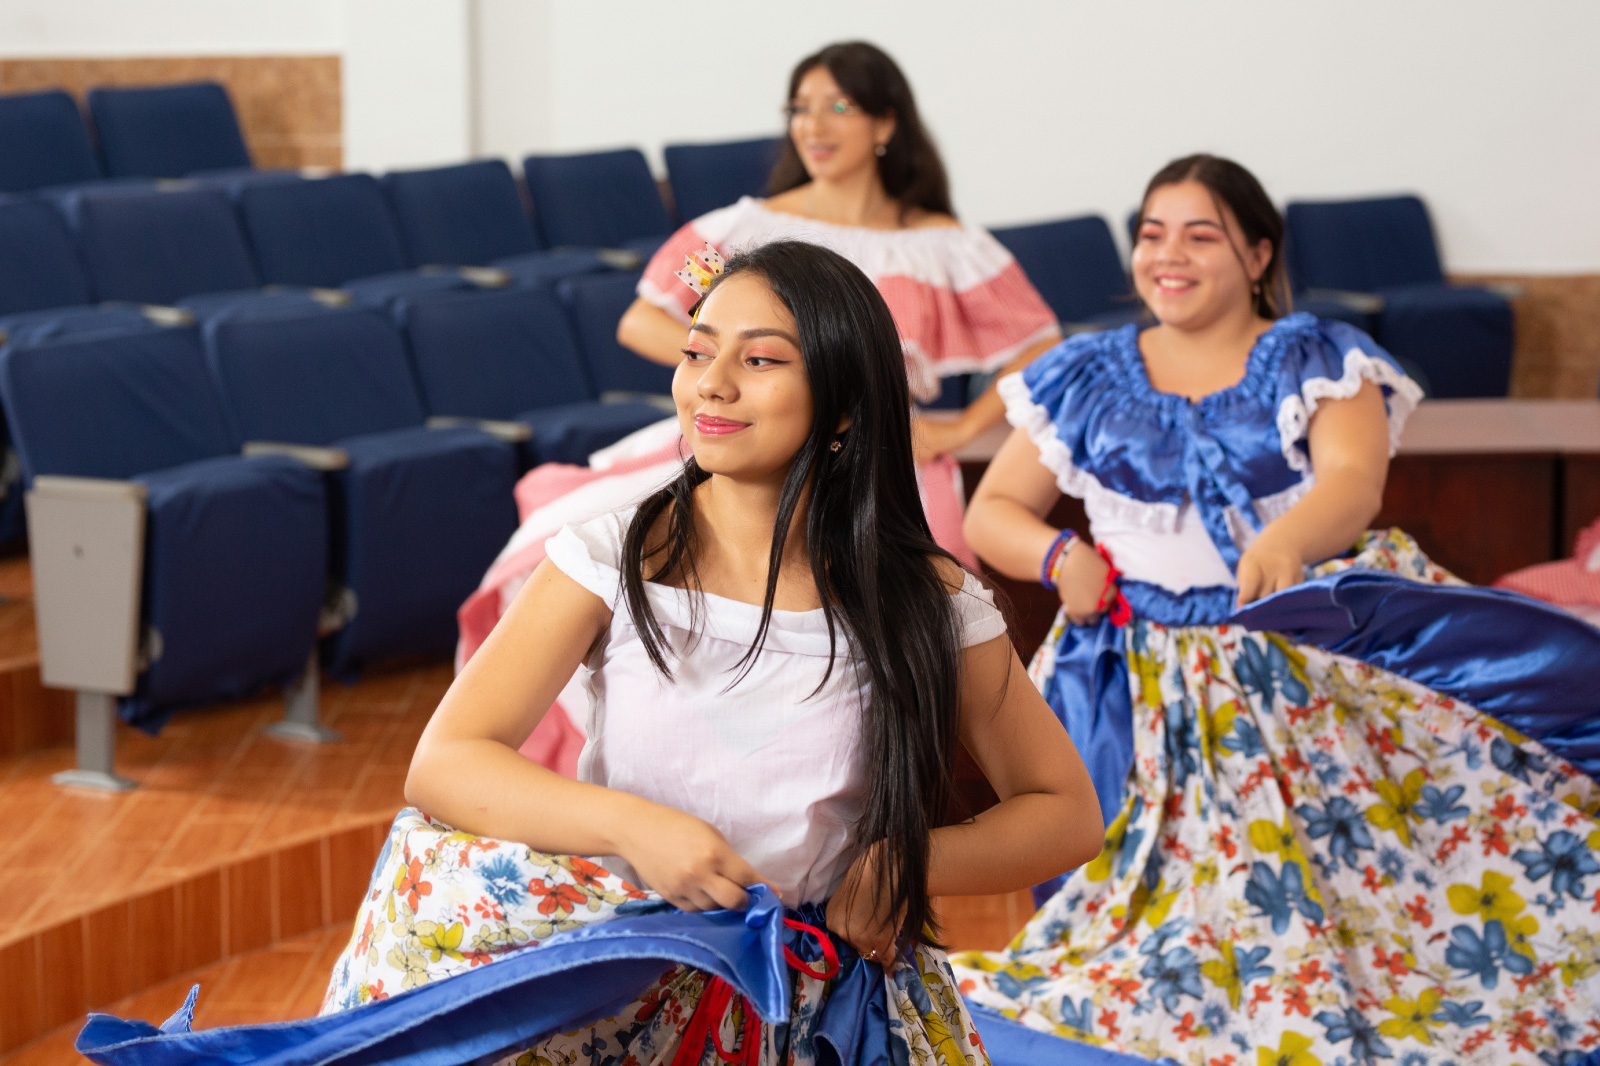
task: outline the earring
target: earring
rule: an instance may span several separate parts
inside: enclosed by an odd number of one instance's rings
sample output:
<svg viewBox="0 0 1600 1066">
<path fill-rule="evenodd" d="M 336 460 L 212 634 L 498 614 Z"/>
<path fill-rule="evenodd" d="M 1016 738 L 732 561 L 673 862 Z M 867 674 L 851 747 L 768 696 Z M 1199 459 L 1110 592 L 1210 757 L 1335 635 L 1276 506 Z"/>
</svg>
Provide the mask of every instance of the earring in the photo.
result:
<svg viewBox="0 0 1600 1066">
<path fill-rule="evenodd" d="M 886 145 L 880 143 L 875 146 L 875 152 L 876 156 L 881 157 L 885 156 L 887 151 Z"/>
<path fill-rule="evenodd" d="M 1259 283 L 1252 285 L 1252 293 L 1255 295 L 1259 295 L 1261 292 L 1261 287 Z"/>
<path fill-rule="evenodd" d="M 842 448 L 842 442 L 836 439 L 829 445 L 829 452 L 836 454 L 840 452 Z"/>
</svg>

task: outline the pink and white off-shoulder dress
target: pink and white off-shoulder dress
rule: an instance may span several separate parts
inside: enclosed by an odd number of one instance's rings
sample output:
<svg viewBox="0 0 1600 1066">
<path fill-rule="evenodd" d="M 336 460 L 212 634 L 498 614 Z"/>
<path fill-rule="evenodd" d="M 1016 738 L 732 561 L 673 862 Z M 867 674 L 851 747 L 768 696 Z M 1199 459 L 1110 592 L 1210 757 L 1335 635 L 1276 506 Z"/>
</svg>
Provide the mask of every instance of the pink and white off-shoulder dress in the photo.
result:
<svg viewBox="0 0 1600 1066">
<path fill-rule="evenodd" d="M 725 257 L 778 239 L 800 240 L 829 247 L 852 261 L 875 282 L 894 316 L 904 351 L 911 394 L 920 403 L 937 396 L 943 377 L 997 370 L 1030 347 L 1059 335 L 1057 320 L 1010 253 L 987 230 L 964 224 L 885 231 L 820 222 L 771 210 L 761 200 L 748 197 L 685 224 L 651 258 L 638 284 L 638 295 L 687 324 L 697 295 L 675 276 L 687 256 L 709 244 Z M 681 466 L 681 442 L 675 419 L 665 419 L 592 456 L 588 467 L 546 463 L 523 477 L 516 494 L 522 524 L 459 613 L 458 666 L 476 651 L 545 554 L 545 541 L 567 524 L 631 507 L 670 479 Z M 971 569 L 978 564 L 960 534 L 964 495 L 958 464 L 946 455 L 917 470 L 924 504 L 935 539 Z M 587 702 L 571 684 L 522 749 L 530 758 L 570 776 L 575 772 Z"/>
</svg>

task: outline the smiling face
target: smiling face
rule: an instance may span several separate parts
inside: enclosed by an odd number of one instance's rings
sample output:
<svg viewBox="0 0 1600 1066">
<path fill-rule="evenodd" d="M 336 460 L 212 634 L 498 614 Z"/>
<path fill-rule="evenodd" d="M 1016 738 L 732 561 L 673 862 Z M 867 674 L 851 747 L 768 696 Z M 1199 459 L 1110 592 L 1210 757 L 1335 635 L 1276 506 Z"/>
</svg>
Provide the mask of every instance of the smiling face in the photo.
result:
<svg viewBox="0 0 1600 1066">
<path fill-rule="evenodd" d="M 1137 292 L 1161 324 L 1184 330 L 1202 329 L 1229 315 L 1252 312 L 1252 286 L 1258 281 L 1271 258 L 1271 242 L 1264 239 L 1251 248 L 1233 214 L 1202 183 L 1191 180 L 1157 187 L 1146 201 L 1132 256 L 1132 274 Z"/>
<path fill-rule="evenodd" d="M 788 107 L 789 133 L 804 168 L 812 179 L 839 181 L 867 168 L 876 168 L 876 145 L 888 143 L 894 132 L 894 120 L 892 116 L 876 117 L 868 115 L 840 87 L 827 67 L 819 65 L 803 75 Z"/>
<path fill-rule="evenodd" d="M 673 381 L 673 393 L 681 431 L 702 470 L 743 480 L 780 482 L 812 429 L 813 403 L 794 318 L 760 275 L 742 272 L 719 283 L 701 306 Z"/>
</svg>

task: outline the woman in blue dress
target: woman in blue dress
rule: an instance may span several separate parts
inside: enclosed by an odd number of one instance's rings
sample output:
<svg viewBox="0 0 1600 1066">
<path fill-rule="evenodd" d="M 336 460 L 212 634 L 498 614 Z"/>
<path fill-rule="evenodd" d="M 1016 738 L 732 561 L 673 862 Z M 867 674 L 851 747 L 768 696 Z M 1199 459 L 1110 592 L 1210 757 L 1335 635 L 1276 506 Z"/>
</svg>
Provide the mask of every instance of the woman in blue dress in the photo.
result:
<svg viewBox="0 0 1600 1066">
<path fill-rule="evenodd" d="M 954 970 L 968 1001 L 1041 1030 L 1139 1055 L 1209 1066 L 1576 1062 L 1600 1045 L 1600 630 L 1509 594 L 1467 587 L 1429 561 L 1401 531 L 1366 531 L 1380 505 L 1388 460 L 1420 392 L 1389 355 L 1352 327 L 1285 311 L 1281 220 L 1255 178 L 1232 161 L 1196 155 L 1166 166 L 1145 191 L 1133 261 L 1134 284 L 1158 324 L 1072 338 L 1000 385 L 1015 431 L 993 462 L 970 507 L 965 532 L 977 553 L 1002 572 L 1056 586 L 1063 611 L 1031 671 L 1088 762 L 1109 828 L 1100 856 L 1062 882 L 1006 952 L 957 955 Z M 1043 521 L 1062 492 L 1082 498 L 1096 546 Z"/>
</svg>

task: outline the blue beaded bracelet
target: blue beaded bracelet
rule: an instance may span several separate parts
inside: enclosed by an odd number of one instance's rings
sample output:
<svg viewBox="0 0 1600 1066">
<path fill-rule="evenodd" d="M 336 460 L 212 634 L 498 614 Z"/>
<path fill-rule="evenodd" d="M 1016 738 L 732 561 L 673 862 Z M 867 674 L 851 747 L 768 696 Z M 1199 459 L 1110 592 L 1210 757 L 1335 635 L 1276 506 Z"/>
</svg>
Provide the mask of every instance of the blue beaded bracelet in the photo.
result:
<svg viewBox="0 0 1600 1066">
<path fill-rule="evenodd" d="M 1057 534 L 1045 556 L 1041 565 L 1040 582 L 1047 589 L 1056 590 L 1055 573 L 1061 559 L 1078 536 L 1072 529 L 1063 529 Z"/>
</svg>

